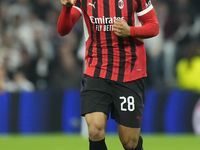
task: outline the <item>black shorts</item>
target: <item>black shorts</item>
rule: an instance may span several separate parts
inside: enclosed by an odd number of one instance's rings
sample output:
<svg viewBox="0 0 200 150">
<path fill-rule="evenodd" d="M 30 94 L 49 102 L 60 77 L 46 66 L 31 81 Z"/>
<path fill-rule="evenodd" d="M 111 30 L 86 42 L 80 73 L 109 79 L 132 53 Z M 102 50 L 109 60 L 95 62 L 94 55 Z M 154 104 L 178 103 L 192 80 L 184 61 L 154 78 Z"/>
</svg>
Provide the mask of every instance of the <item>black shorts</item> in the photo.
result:
<svg viewBox="0 0 200 150">
<path fill-rule="evenodd" d="M 144 97 L 145 88 L 144 83 L 144 79 L 142 78 L 134 81 L 128 82 L 118 82 L 105 79 L 92 77 L 85 75 L 83 75 L 81 91 L 81 115 L 83 116 L 88 113 L 97 112 L 102 112 L 109 116 L 110 110 L 111 112 L 111 117 L 113 120 L 114 118 L 117 123 L 128 127 L 139 128 L 141 127 L 141 122 L 143 111 L 145 98 Z"/>
</svg>

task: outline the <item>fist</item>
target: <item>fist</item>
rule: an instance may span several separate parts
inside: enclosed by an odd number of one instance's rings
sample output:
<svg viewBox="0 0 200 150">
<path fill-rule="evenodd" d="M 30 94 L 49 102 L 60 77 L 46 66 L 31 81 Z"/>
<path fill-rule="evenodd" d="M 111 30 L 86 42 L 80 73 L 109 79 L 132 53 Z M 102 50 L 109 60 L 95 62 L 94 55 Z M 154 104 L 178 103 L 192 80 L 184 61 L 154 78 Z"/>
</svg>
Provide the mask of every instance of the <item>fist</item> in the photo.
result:
<svg viewBox="0 0 200 150">
<path fill-rule="evenodd" d="M 117 36 L 124 37 L 129 36 L 130 35 L 130 31 L 131 31 L 130 27 L 125 20 L 121 19 L 115 19 L 113 27 L 113 30 Z"/>
<path fill-rule="evenodd" d="M 60 0 L 61 4 L 66 7 L 70 7 L 74 5 L 73 4 L 75 3 L 75 0 Z"/>
</svg>

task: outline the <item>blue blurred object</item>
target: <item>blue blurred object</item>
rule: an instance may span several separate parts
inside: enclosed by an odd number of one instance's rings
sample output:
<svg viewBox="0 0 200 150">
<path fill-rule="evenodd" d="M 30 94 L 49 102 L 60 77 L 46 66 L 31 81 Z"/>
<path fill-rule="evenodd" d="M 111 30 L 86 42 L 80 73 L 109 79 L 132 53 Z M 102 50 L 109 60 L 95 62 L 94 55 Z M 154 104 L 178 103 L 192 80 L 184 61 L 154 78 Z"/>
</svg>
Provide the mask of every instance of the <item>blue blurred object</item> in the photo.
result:
<svg viewBox="0 0 200 150">
<path fill-rule="evenodd" d="M 145 105 L 143 113 L 142 122 L 141 132 L 145 133 L 149 133 L 156 132 L 156 121 L 157 117 L 156 117 L 158 112 L 157 111 L 157 107 L 160 107 L 156 105 L 158 104 L 157 103 L 159 99 L 158 100 L 159 96 L 159 91 L 155 89 L 150 89 L 146 90 L 145 98 L 146 97 L 145 101 Z"/>
<path fill-rule="evenodd" d="M 22 92 L 20 96 L 19 111 L 19 133 L 36 133 L 48 131 L 48 112 L 49 105 L 48 100 L 49 100 L 47 92 Z"/>
<path fill-rule="evenodd" d="M 57 94 L 47 91 L 24 92 L 20 93 L 20 99 L 18 94 L 16 97 L 14 94 L 6 93 L 0 96 L 0 134 L 6 134 L 12 132 L 18 132 L 23 134 L 32 133 L 42 133 L 52 131 L 61 131 L 65 133 L 79 133 L 81 128 L 81 119 L 80 112 L 81 108 L 80 91 L 79 89 L 69 89 L 62 92 L 61 90 L 59 93 L 59 97 Z M 194 107 L 200 95 L 196 93 L 189 91 L 184 91 L 177 89 L 168 90 L 164 89 L 146 89 L 146 100 L 142 120 L 141 133 L 152 133 L 163 132 L 171 134 L 172 133 L 184 133 L 193 132 L 192 123 L 192 115 Z M 117 123 L 112 119 L 108 119 L 106 129 L 106 133 L 117 133 Z"/>
<path fill-rule="evenodd" d="M 168 95 L 168 97 L 167 101 L 165 105 L 164 116 L 164 131 L 171 134 L 174 133 L 181 133 L 192 132 L 190 128 L 191 124 L 191 111 L 194 104 L 194 99 L 196 102 L 196 99 L 191 98 L 194 96 L 194 93 L 189 91 L 185 91 L 173 89 Z"/>
<path fill-rule="evenodd" d="M 117 133 L 118 130 L 118 126 L 114 119 L 109 118 L 107 122 L 106 129 L 106 133 L 111 133 L 109 134 Z"/>
<path fill-rule="evenodd" d="M 7 134 L 9 131 L 9 116 L 11 109 L 10 110 L 11 104 L 10 93 L 2 93 L 4 94 L 0 95 L 0 134 Z"/>
<path fill-rule="evenodd" d="M 70 90 L 66 90 L 64 93 L 62 108 L 62 131 L 67 133 L 71 133 L 80 132 L 80 125 L 81 120 L 80 111 L 81 104 L 80 97 L 80 90 L 74 89 L 68 89 Z"/>
</svg>

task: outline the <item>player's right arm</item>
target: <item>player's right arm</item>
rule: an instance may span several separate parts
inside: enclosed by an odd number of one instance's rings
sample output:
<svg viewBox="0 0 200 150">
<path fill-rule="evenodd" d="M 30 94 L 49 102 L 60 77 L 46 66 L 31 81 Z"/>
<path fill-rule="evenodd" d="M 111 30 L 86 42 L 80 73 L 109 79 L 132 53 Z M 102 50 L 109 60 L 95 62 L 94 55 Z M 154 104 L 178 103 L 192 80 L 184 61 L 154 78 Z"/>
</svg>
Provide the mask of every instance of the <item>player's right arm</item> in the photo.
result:
<svg viewBox="0 0 200 150">
<path fill-rule="evenodd" d="M 73 6 L 75 1 L 73 0 L 60 0 L 62 5 L 63 5 L 62 10 L 59 17 L 57 25 L 57 30 L 60 35 L 63 36 L 69 33 L 75 24 L 79 19 L 81 15 L 80 11 L 77 9 L 73 7 L 71 6 Z"/>
</svg>

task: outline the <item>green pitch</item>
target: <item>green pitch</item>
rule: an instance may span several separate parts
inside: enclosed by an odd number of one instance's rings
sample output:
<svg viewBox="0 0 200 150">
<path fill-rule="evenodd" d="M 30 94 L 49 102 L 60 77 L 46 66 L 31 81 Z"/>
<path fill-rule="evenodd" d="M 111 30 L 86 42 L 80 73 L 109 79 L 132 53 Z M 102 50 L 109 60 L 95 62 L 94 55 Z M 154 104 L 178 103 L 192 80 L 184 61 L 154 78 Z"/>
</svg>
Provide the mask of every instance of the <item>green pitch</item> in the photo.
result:
<svg viewBox="0 0 200 150">
<path fill-rule="evenodd" d="M 43 135 L 9 135 L 0 135 L 0 150 L 88 150 L 88 139 L 82 138 L 81 136 L 77 135 L 54 134 L 53 134 L 47 134 Z M 193 135 L 172 135 L 153 135 L 149 134 L 151 135 L 142 135 L 144 140 L 144 150 L 199 150 L 200 148 L 200 137 Z M 108 145 L 108 150 L 123 150 L 123 149 L 117 136 L 118 135 L 107 135 L 106 139 L 107 147 Z"/>
</svg>

